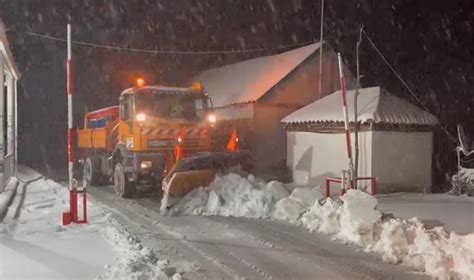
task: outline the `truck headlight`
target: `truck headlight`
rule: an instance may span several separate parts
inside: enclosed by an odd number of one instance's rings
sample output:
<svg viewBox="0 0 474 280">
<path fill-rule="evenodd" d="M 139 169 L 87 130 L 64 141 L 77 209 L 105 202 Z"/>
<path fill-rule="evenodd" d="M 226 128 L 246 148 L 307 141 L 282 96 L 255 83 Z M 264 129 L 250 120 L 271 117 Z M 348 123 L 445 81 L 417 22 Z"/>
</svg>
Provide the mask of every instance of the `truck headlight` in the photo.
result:
<svg viewBox="0 0 474 280">
<path fill-rule="evenodd" d="M 212 114 L 208 114 L 206 118 L 208 122 L 212 124 L 216 123 L 216 115 L 211 113 Z"/>
<path fill-rule="evenodd" d="M 144 113 L 140 113 L 136 114 L 136 121 L 141 122 L 145 122 L 146 120 L 146 114 Z"/>
<path fill-rule="evenodd" d="M 152 167 L 152 162 L 150 161 L 141 161 L 140 166 L 141 169 L 148 169 Z"/>
</svg>

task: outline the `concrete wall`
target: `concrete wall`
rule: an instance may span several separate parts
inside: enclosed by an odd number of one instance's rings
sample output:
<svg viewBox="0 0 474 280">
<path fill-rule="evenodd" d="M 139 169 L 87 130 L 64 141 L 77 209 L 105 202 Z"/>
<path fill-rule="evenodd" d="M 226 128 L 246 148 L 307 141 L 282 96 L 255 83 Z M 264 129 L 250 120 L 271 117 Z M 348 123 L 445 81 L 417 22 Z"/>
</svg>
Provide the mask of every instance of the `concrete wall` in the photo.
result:
<svg viewBox="0 0 474 280">
<path fill-rule="evenodd" d="M 267 177 L 271 175 L 282 175 L 280 176 L 271 176 L 272 179 L 285 179 L 286 175 L 286 163 L 287 145 L 286 132 L 280 122 L 282 118 L 295 110 L 294 108 L 269 104 L 258 104 L 257 102 L 255 109 L 255 116 L 254 120 L 255 132 L 255 139 L 256 147 L 255 152 L 257 173 L 261 173 Z"/>
<path fill-rule="evenodd" d="M 372 136 L 373 140 L 373 151 L 372 155 L 373 169 L 373 175 L 377 177 L 378 183 L 378 192 L 385 193 L 406 191 L 423 192 L 430 192 L 431 184 L 431 172 L 433 141 L 432 132 L 404 132 L 382 131 L 374 131 Z"/>
<path fill-rule="evenodd" d="M 287 142 L 288 146 L 287 163 L 288 167 L 292 172 L 294 180 L 313 185 L 317 185 L 324 186 L 326 177 L 330 176 L 341 177 L 341 170 L 348 170 L 345 140 L 344 134 L 340 133 L 333 134 L 306 132 L 287 132 Z M 371 132 L 361 132 L 359 135 L 360 153 L 359 170 L 359 176 L 370 176 L 372 167 L 372 136 Z M 354 141 L 354 135 L 351 133 L 351 140 Z"/>
<path fill-rule="evenodd" d="M 432 132 L 405 132 L 383 131 L 370 131 L 359 133 L 360 139 L 359 176 L 375 176 L 377 180 L 377 191 L 381 193 L 402 192 L 406 191 L 415 192 L 429 192 L 431 187 L 432 140 Z M 347 169 L 347 165 L 344 134 L 327 134 L 307 132 L 287 132 L 288 144 L 287 164 L 292 173 L 294 181 L 324 186 L 326 176 L 333 176 L 340 177 L 342 169 Z M 359 187 L 367 187 L 369 184 L 360 184 Z M 350 134 L 353 146 L 354 135 Z"/>
</svg>

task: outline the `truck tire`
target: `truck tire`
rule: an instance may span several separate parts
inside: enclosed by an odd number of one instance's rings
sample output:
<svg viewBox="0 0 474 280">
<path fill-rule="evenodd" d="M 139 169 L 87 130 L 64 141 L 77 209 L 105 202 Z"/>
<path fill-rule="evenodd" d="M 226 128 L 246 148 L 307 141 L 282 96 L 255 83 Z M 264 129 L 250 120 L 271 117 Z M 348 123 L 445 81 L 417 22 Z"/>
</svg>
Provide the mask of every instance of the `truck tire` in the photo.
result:
<svg viewBox="0 0 474 280">
<path fill-rule="evenodd" d="M 84 173 L 83 175 L 86 182 L 88 186 L 98 186 L 102 184 L 103 174 L 102 176 L 101 168 L 100 159 L 91 157 L 87 157 L 84 164 Z"/>
<path fill-rule="evenodd" d="M 113 177 L 114 185 L 114 186 L 116 193 L 119 197 L 125 198 L 129 198 L 133 195 L 134 189 L 134 183 L 128 180 L 128 176 L 124 171 L 123 165 L 120 162 L 115 165 Z"/>
<path fill-rule="evenodd" d="M 159 192 L 160 197 L 162 197 L 162 182 L 164 178 L 163 174 L 162 173 L 159 175 L 155 175 L 154 179 L 153 177 L 153 181 L 152 185 L 155 190 Z"/>
</svg>

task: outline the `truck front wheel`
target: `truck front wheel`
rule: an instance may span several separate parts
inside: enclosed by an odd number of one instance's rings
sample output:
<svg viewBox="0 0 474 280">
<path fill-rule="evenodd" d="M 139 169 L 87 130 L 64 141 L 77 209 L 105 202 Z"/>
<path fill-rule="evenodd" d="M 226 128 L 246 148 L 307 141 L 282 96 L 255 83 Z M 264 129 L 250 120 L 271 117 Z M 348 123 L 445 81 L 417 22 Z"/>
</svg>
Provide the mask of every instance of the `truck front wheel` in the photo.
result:
<svg viewBox="0 0 474 280">
<path fill-rule="evenodd" d="M 117 163 L 115 166 L 114 171 L 114 186 L 116 193 L 119 197 L 126 198 L 130 198 L 132 195 L 134 191 L 134 183 L 129 181 L 128 176 L 124 171 L 123 165 L 121 163 Z"/>
<path fill-rule="evenodd" d="M 84 164 L 84 178 L 88 186 L 96 186 L 101 185 L 102 173 L 100 167 L 101 169 L 100 163 L 100 159 L 91 157 L 87 157 Z"/>
</svg>

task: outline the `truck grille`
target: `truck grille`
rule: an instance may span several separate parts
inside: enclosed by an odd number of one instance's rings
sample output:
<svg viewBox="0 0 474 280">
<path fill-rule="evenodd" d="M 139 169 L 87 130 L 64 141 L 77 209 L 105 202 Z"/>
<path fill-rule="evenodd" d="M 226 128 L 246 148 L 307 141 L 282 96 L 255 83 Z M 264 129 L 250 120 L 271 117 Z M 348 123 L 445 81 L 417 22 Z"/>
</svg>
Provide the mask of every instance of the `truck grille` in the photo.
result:
<svg viewBox="0 0 474 280">
<path fill-rule="evenodd" d="M 153 148 L 164 149 L 168 149 L 173 148 L 177 144 L 176 140 L 164 139 L 154 139 L 148 141 L 148 147 Z M 201 144 L 201 139 L 197 138 L 185 138 L 181 146 L 185 149 L 195 149 L 200 148 L 204 146 L 202 142 Z"/>
<path fill-rule="evenodd" d="M 201 146 L 200 143 L 199 139 L 187 139 L 185 138 L 183 142 L 183 146 L 185 149 L 188 148 L 199 148 Z"/>
</svg>

